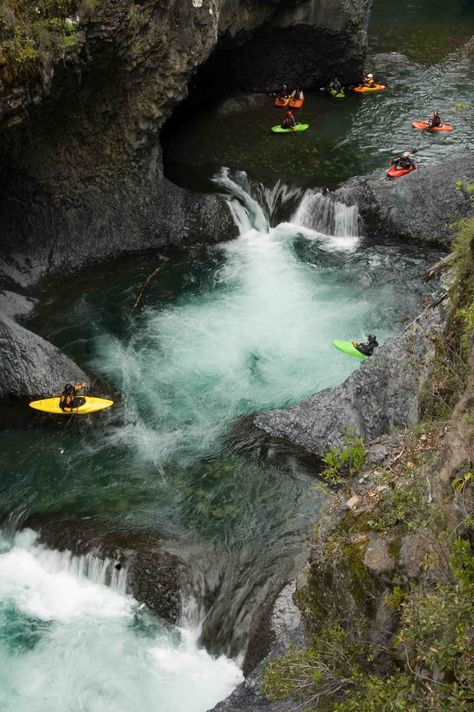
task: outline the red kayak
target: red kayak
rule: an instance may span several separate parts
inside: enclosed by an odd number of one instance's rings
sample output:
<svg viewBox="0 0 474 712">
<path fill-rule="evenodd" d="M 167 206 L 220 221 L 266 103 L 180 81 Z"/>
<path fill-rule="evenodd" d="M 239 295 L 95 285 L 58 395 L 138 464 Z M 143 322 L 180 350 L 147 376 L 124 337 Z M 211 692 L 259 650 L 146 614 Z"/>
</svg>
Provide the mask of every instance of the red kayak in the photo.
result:
<svg viewBox="0 0 474 712">
<path fill-rule="evenodd" d="M 392 178 L 398 178 L 402 176 L 412 172 L 416 169 L 416 165 L 406 169 L 398 169 L 394 166 L 391 166 L 391 167 L 387 173 L 387 177 Z"/>
<path fill-rule="evenodd" d="M 417 121 L 412 123 L 413 128 L 424 130 L 433 131 L 453 131 L 454 127 L 453 125 L 445 123 L 438 127 L 430 127 L 426 121 Z"/>
<path fill-rule="evenodd" d="M 291 108 L 295 108 L 297 109 L 302 107 L 304 102 L 303 100 L 290 100 L 289 105 Z"/>
</svg>

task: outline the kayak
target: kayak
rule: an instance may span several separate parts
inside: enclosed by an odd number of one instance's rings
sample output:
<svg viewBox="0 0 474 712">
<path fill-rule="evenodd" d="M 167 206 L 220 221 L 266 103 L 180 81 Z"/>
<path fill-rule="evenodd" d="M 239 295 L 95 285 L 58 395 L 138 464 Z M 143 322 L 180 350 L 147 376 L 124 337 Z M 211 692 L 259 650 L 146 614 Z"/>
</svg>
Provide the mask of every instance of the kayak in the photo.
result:
<svg viewBox="0 0 474 712">
<path fill-rule="evenodd" d="M 342 89 L 338 91 L 335 89 L 330 88 L 328 91 L 331 96 L 335 98 L 345 98 L 346 95 L 345 94 L 344 90 Z"/>
<path fill-rule="evenodd" d="M 335 338 L 332 342 L 335 347 L 336 348 L 347 355 L 363 360 L 367 359 L 369 357 L 355 348 L 353 342 L 336 339 Z"/>
<path fill-rule="evenodd" d="M 294 101 L 295 100 L 290 100 L 289 105 L 291 108 L 295 108 L 297 109 L 302 107 L 303 106 L 304 100 L 300 100 Z"/>
<path fill-rule="evenodd" d="M 417 121 L 412 123 L 413 128 L 430 131 L 445 131 L 449 132 L 454 130 L 454 126 L 450 124 L 443 124 L 438 127 L 429 127 L 426 121 Z"/>
<path fill-rule="evenodd" d="M 278 99 L 275 99 L 275 106 L 280 107 L 287 107 L 290 102 L 290 97 L 288 97 L 282 100 Z"/>
<path fill-rule="evenodd" d="M 305 131 L 309 128 L 309 124 L 299 123 L 293 129 L 287 128 L 282 128 L 280 125 L 271 127 L 271 131 L 275 133 L 286 133 L 284 134 L 290 133 L 301 132 Z"/>
<path fill-rule="evenodd" d="M 394 178 L 398 178 L 402 176 L 412 172 L 416 169 L 416 165 L 406 169 L 398 169 L 394 167 L 396 166 L 391 166 L 391 167 L 387 173 L 387 177 Z"/>
<path fill-rule="evenodd" d="M 385 85 L 379 84 L 377 84 L 372 87 L 362 86 L 360 86 L 354 87 L 354 91 L 360 93 L 368 93 L 372 92 L 381 91 L 385 89 Z"/>
<path fill-rule="evenodd" d="M 86 396 L 85 399 L 86 402 L 78 408 L 73 410 L 63 411 L 59 406 L 60 398 L 58 397 L 34 401 L 29 403 L 30 408 L 52 414 L 66 415 L 77 414 L 90 414 L 111 407 L 114 401 L 101 398 Z"/>
</svg>

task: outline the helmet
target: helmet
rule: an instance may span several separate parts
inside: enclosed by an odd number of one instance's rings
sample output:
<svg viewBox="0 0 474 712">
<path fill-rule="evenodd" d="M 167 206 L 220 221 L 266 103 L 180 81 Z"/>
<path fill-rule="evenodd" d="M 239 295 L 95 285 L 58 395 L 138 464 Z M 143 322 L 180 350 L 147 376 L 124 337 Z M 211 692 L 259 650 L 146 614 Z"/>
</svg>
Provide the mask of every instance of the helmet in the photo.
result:
<svg viewBox="0 0 474 712">
<path fill-rule="evenodd" d="M 409 153 L 408 151 L 405 151 L 402 155 L 403 158 L 408 158 L 410 154 Z"/>
<path fill-rule="evenodd" d="M 376 341 L 376 336 L 374 335 L 368 335 L 368 339 L 369 343 L 371 341 Z"/>
<path fill-rule="evenodd" d="M 287 85 L 285 83 L 283 86 L 283 89 L 287 89 Z"/>
<path fill-rule="evenodd" d="M 372 79 L 373 78 L 373 74 L 370 73 L 367 75 L 369 79 Z"/>
<path fill-rule="evenodd" d="M 64 392 L 68 392 L 67 393 L 75 391 L 74 390 L 74 386 L 71 384 L 66 384 L 64 388 Z"/>
</svg>

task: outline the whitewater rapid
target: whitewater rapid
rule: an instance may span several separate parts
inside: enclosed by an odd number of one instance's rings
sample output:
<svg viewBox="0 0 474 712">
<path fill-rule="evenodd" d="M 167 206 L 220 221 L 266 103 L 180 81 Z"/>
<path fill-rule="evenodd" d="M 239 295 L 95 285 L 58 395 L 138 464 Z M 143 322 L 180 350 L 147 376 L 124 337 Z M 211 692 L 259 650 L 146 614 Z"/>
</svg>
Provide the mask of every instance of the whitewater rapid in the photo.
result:
<svg viewBox="0 0 474 712">
<path fill-rule="evenodd" d="M 13 536 L 0 535 L 0 709 L 4 712 L 57 712 L 73 711 L 104 712 L 204 712 L 229 693 L 242 679 L 241 671 L 235 663 L 223 656 L 214 658 L 196 644 L 196 631 L 172 628 L 152 618 L 125 590 L 126 572 L 122 570 L 108 586 L 103 583 L 107 568 L 113 563 L 89 556 L 87 561 L 47 549 L 39 544 L 34 532 L 26 530 Z"/>
</svg>

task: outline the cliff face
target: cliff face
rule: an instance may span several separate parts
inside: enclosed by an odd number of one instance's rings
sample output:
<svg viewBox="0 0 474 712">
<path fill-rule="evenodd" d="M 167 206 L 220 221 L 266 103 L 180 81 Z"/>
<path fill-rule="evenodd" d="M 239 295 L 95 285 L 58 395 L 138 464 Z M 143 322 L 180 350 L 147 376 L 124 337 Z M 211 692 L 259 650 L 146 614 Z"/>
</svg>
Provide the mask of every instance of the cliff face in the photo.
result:
<svg viewBox="0 0 474 712">
<path fill-rule="evenodd" d="M 205 82 L 212 82 L 213 92 L 219 83 L 227 88 L 273 89 L 283 81 L 297 81 L 307 86 L 326 80 L 334 70 L 348 79 L 358 75 L 363 61 L 370 0 L 319 0 L 290 2 L 234 0 L 146 0 L 137 4 L 122 0 L 105 0 L 99 3 L 70 1 L 78 15 L 59 48 L 27 46 L 37 57 L 8 74 L 4 63 L 0 68 L 0 125 L 2 132 L 0 139 L 0 231 L 2 235 L 0 274 L 20 283 L 34 279 L 49 269 L 78 267 L 90 260 L 106 258 L 121 252 L 180 242 L 181 236 L 172 228 L 174 200 L 167 200 L 168 188 L 163 176 L 158 132 L 175 107 L 184 99 L 195 76 L 194 92 L 205 91 Z M 70 260 L 66 254 L 74 244 Z"/>
</svg>

